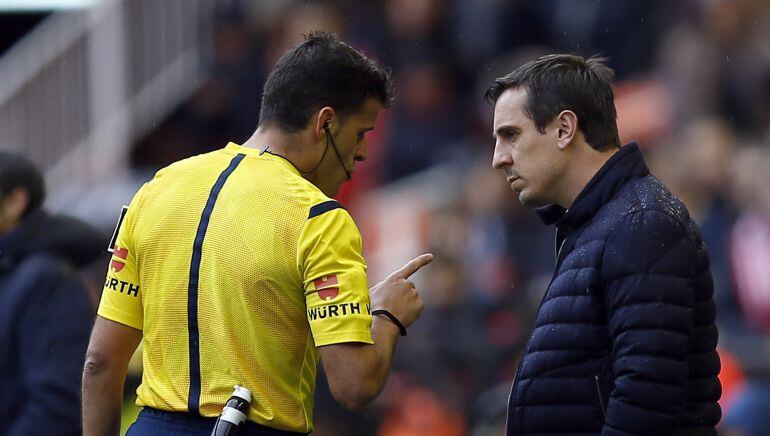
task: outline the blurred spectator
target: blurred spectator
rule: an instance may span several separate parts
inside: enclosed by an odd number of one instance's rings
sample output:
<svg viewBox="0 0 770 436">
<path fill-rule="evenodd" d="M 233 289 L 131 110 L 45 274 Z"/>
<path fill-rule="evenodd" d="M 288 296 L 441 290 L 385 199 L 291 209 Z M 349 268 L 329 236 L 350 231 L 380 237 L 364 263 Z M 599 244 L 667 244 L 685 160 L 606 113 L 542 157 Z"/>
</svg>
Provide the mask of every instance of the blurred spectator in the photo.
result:
<svg viewBox="0 0 770 436">
<path fill-rule="evenodd" d="M 452 148 L 460 139 L 462 123 L 458 107 L 452 103 L 455 99 L 451 74 L 447 67 L 429 58 L 406 66 L 396 78 L 399 87 L 397 91 L 398 97 L 394 105 L 390 130 L 389 145 L 385 158 L 386 180 L 395 180 L 422 170 L 443 161 L 452 160 Z M 426 52 L 423 56 L 432 56 L 431 52 Z"/>
<path fill-rule="evenodd" d="M 656 48 L 671 17 L 670 11 L 676 2 L 656 0 L 626 0 L 621 2 L 605 0 L 546 0 L 534 2 L 537 16 L 542 20 L 551 46 L 557 51 L 564 51 L 587 55 L 599 53 L 609 58 L 618 80 L 625 80 L 650 70 L 654 64 Z"/>
<path fill-rule="evenodd" d="M 734 402 L 723 418 L 723 423 L 720 433 L 725 436 L 766 436 L 770 427 L 770 382 L 763 380 L 754 380 L 748 382 L 742 389 L 740 395 Z"/>
<path fill-rule="evenodd" d="M 651 151 L 656 172 L 686 204 L 694 220 L 700 225 L 702 236 L 709 251 L 715 290 L 715 300 L 719 309 L 718 321 L 728 332 L 742 329 L 742 321 L 733 286 L 728 246 L 729 235 L 735 219 L 736 209 L 730 182 L 732 168 L 730 164 L 735 155 L 739 154 L 737 137 L 729 125 L 719 118 L 702 118 L 686 124 L 681 132 L 670 145 Z"/>
<path fill-rule="evenodd" d="M 407 386 L 399 396 L 399 400 L 392 403 L 391 408 L 386 414 L 377 436 L 422 436 L 427 435 L 460 436 L 466 434 L 466 424 L 462 413 L 452 407 L 448 397 L 438 397 L 435 393 L 419 386 Z"/>
<path fill-rule="evenodd" d="M 445 43 L 444 38 L 446 31 L 445 24 L 446 4 L 445 0 L 384 0 L 384 17 L 387 28 L 390 32 L 387 41 L 387 58 L 388 64 L 399 70 L 410 66 L 415 63 L 422 63 L 426 58 L 434 60 L 440 59 L 445 60 L 449 59 L 450 46 Z"/>
<path fill-rule="evenodd" d="M 68 218 L 51 216 L 40 210 L 44 197 L 44 185 L 40 174 L 27 160 L 6 152 L 0 152 L 0 387 L 0 435 L 80 435 L 80 382 L 85 352 L 93 319 L 93 308 L 86 291 L 74 268 L 88 263 L 102 252 L 107 243 L 100 235 L 84 223 Z"/>
<path fill-rule="evenodd" d="M 719 402 L 723 410 L 723 415 L 729 413 L 735 399 L 739 396 L 745 385 L 746 377 L 743 369 L 740 364 L 739 360 L 730 351 L 723 348 L 718 348 L 718 352 L 720 356 L 721 368 L 719 379 L 722 386 L 722 396 Z"/>
<path fill-rule="evenodd" d="M 770 256 L 770 182 L 770 152 L 765 149 L 747 149 L 742 151 L 737 160 L 735 172 L 742 175 L 739 182 L 747 185 L 742 191 L 746 202 L 745 207 L 731 231 L 729 253 L 736 285 L 736 291 L 747 320 L 751 326 L 761 331 L 765 334 L 770 333 L 770 268 L 768 268 Z"/>
<path fill-rule="evenodd" d="M 675 121 L 683 122 L 708 114 L 716 114 L 728 120 L 736 127 L 747 134 L 761 134 L 770 121 L 770 53 L 767 42 L 770 38 L 770 3 L 762 0 L 728 0 L 696 1 L 679 1 L 677 19 L 658 51 L 659 59 L 657 67 L 658 75 L 667 82 L 675 104 Z"/>
<path fill-rule="evenodd" d="M 722 366 L 720 381 L 723 386 L 723 396 L 720 402 L 723 409 L 723 417 L 719 434 L 727 436 L 764 436 L 770 428 L 770 383 L 765 376 L 746 374 L 743 369 L 738 359 L 725 349 L 719 350 Z"/>
</svg>

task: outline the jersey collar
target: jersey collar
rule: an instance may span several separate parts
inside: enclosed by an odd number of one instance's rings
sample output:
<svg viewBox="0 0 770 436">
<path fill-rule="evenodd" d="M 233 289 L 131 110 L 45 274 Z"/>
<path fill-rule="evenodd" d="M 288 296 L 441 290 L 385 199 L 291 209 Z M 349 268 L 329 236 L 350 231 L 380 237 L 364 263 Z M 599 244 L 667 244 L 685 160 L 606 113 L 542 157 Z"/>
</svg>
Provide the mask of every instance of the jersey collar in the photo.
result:
<svg viewBox="0 0 770 436">
<path fill-rule="evenodd" d="M 224 149 L 224 151 L 230 154 L 242 154 L 272 161 L 281 165 L 298 175 L 301 175 L 298 169 L 287 159 L 279 155 L 271 153 L 269 149 L 261 148 L 263 149 L 256 149 L 243 146 L 230 141 Z"/>
</svg>

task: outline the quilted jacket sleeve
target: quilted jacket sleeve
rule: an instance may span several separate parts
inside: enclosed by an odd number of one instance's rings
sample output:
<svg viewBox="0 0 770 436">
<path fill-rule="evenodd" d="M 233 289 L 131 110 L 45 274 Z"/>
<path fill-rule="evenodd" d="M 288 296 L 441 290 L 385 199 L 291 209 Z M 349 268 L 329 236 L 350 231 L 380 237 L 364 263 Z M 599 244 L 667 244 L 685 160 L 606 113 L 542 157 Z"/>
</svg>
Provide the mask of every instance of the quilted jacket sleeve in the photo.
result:
<svg viewBox="0 0 770 436">
<path fill-rule="evenodd" d="M 696 250 L 684 227 L 664 211 L 642 210 L 625 216 L 607 239 L 602 268 L 610 340 L 612 347 L 612 365 L 614 384 L 607 406 L 603 435 L 640 434 L 667 434 L 676 427 L 675 417 L 684 411 L 686 398 L 688 339 L 693 329 L 693 312 L 694 298 L 692 284 L 695 268 Z"/>
</svg>

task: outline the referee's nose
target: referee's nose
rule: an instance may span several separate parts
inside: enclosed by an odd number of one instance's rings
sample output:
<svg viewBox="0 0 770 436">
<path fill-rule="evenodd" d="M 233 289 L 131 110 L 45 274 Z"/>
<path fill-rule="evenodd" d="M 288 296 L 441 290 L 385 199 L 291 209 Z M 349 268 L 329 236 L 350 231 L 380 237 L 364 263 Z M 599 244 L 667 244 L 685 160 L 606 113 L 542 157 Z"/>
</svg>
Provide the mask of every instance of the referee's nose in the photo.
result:
<svg viewBox="0 0 770 436">
<path fill-rule="evenodd" d="M 357 149 L 355 153 L 354 158 L 355 162 L 363 162 L 367 159 L 368 153 L 368 145 L 365 139 Z"/>
</svg>

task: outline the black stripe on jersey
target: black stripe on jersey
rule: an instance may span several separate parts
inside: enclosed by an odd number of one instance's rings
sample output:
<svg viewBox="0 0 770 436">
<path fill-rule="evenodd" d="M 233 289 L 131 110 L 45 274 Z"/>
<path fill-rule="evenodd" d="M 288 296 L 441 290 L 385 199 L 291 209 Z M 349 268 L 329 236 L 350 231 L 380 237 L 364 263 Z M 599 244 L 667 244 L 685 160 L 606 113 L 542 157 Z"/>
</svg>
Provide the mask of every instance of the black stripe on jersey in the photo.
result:
<svg viewBox="0 0 770 436">
<path fill-rule="evenodd" d="M 231 161 L 229 165 L 219 176 L 211 190 L 200 220 L 193 246 L 189 277 L 188 292 L 188 321 L 190 376 L 190 385 L 188 401 L 188 412 L 200 415 L 199 406 L 201 386 L 200 363 L 200 347 L 198 323 L 198 291 L 202 246 L 208 226 L 218 195 L 228 178 L 245 156 L 244 154 L 238 154 Z"/>
<path fill-rule="evenodd" d="M 344 209 L 341 204 L 334 200 L 330 200 L 325 202 L 324 202 L 311 207 L 308 219 L 310 219 L 314 217 L 335 209 L 342 208 Z"/>
<path fill-rule="evenodd" d="M 108 246 L 107 251 L 111 253 L 114 253 L 116 243 L 118 234 L 128 209 L 129 206 L 123 205 L 119 218 Z"/>
</svg>

